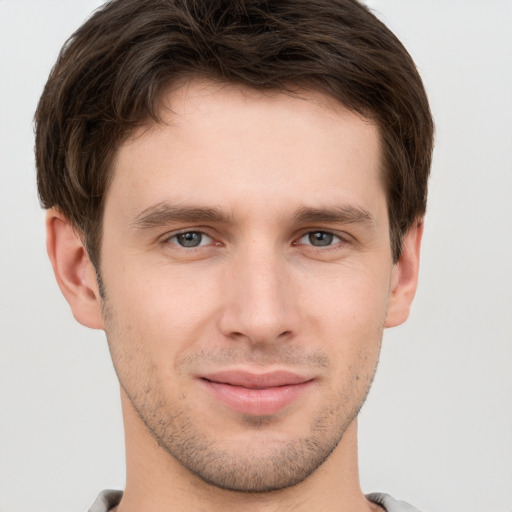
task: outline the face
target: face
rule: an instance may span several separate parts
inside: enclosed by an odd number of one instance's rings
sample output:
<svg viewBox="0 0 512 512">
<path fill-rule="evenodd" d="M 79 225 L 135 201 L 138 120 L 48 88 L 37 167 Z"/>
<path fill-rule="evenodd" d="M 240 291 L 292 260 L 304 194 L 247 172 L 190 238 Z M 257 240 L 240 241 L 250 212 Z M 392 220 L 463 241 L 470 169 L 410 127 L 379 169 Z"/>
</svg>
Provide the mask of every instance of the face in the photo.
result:
<svg viewBox="0 0 512 512">
<path fill-rule="evenodd" d="M 374 376 L 394 278 L 385 195 L 381 176 L 378 129 L 320 93 L 304 92 L 300 98 L 278 93 L 263 93 L 230 85 L 194 82 L 166 96 L 163 123 L 143 129 L 120 148 L 105 207 L 101 270 L 104 289 L 103 317 L 114 364 L 124 393 L 142 421 L 170 457 L 207 482 L 231 490 L 258 491 L 283 488 L 301 482 L 326 460 L 358 413 Z"/>
</svg>

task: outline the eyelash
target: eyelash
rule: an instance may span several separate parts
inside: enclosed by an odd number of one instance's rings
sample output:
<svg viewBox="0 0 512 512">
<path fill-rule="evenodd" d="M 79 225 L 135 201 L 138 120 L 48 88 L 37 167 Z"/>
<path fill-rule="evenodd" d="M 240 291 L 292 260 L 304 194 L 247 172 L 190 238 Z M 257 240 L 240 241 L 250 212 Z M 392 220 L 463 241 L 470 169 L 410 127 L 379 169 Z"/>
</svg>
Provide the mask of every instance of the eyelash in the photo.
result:
<svg viewBox="0 0 512 512">
<path fill-rule="evenodd" d="M 337 243 L 330 243 L 327 245 L 322 245 L 316 246 L 312 244 L 314 243 L 308 244 L 302 244 L 304 245 L 313 247 L 318 248 L 324 248 L 323 250 L 337 246 L 338 244 L 347 242 L 347 240 L 341 236 L 331 231 L 323 230 L 312 230 L 314 231 L 309 231 L 305 233 L 300 237 L 299 242 L 305 238 L 308 237 L 310 242 L 312 235 L 316 235 L 327 236 L 329 241 L 329 236 L 331 242 L 335 239 L 337 239 Z M 294 242 L 294 245 L 299 245 L 298 242 Z"/>
<path fill-rule="evenodd" d="M 302 245 L 314 248 L 320 248 L 320 250 L 326 250 L 334 248 L 340 244 L 344 244 L 349 242 L 348 237 L 345 237 L 332 231 L 319 229 L 317 230 L 310 230 L 305 232 L 291 244 L 294 246 Z M 182 249 L 190 251 L 206 246 L 210 246 L 211 242 L 204 244 L 203 243 L 202 237 L 208 237 L 215 245 L 219 246 L 222 244 L 214 241 L 214 237 L 202 230 L 185 230 L 165 237 L 162 241 L 163 244 L 168 244 L 170 243 Z M 312 244 L 300 243 L 301 240 L 308 237 L 311 242 L 311 235 L 318 235 L 331 237 L 331 241 L 338 240 L 334 243 L 330 243 L 327 245 L 323 245 L 316 246 Z M 188 246 L 181 245 L 178 241 L 178 237 L 181 235 L 200 235 L 201 239 L 199 245 L 195 246 Z"/>
<path fill-rule="evenodd" d="M 182 245 L 177 242 L 178 238 L 182 235 L 199 235 L 202 237 L 207 237 L 211 240 L 214 241 L 213 237 L 206 232 L 201 230 L 185 230 L 187 231 L 182 231 L 165 237 L 162 241 L 165 244 L 170 244 L 175 245 L 180 248 L 187 250 L 191 250 L 200 248 L 211 244 L 211 242 L 207 244 L 203 244 L 201 239 L 200 245 L 195 246 L 191 246 L 187 247 Z M 174 239 L 177 243 L 172 243 Z M 220 245 L 218 242 L 214 245 Z"/>
</svg>

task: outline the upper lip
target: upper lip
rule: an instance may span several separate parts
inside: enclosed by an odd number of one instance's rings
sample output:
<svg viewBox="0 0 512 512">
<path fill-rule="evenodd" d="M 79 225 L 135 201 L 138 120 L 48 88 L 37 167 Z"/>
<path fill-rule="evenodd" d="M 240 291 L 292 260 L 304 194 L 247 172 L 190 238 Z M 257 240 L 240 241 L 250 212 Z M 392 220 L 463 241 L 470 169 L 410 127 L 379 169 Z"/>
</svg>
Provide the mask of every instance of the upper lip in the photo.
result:
<svg viewBox="0 0 512 512">
<path fill-rule="evenodd" d="M 238 370 L 226 370 L 208 374 L 201 375 L 201 378 L 213 382 L 235 386 L 239 386 L 252 389 L 261 389 L 291 385 L 301 384 L 312 380 L 312 378 L 288 371 L 282 370 L 266 372 L 267 373 L 255 373 Z"/>
</svg>

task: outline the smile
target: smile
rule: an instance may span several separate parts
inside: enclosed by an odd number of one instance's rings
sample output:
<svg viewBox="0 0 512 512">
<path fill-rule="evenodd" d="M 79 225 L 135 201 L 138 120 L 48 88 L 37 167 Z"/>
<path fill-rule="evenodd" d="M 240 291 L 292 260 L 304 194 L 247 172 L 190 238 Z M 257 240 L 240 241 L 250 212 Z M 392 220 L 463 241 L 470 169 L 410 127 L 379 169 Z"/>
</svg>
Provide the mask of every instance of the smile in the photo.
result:
<svg viewBox="0 0 512 512">
<path fill-rule="evenodd" d="M 225 371 L 200 377 L 200 381 L 212 396 L 228 407 L 238 412 L 249 415 L 262 416 L 275 414 L 289 405 L 303 395 L 313 384 L 314 379 L 285 371 L 279 371 L 262 374 L 256 374 L 240 371 Z"/>
</svg>

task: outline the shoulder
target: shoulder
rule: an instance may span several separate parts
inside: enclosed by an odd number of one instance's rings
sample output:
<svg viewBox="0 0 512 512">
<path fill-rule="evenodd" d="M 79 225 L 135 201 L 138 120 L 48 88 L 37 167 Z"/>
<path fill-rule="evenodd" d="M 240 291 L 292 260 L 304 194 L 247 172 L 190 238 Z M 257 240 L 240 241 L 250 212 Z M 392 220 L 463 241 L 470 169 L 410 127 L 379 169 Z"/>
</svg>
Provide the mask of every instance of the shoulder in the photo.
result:
<svg viewBox="0 0 512 512">
<path fill-rule="evenodd" d="M 372 493 L 367 495 L 366 494 L 367 499 L 377 504 L 382 506 L 387 512 L 420 512 L 418 509 L 403 501 L 400 501 L 395 499 L 389 495 L 384 493 Z"/>
<path fill-rule="evenodd" d="M 90 507 L 88 512 L 107 512 L 119 504 L 122 496 L 122 491 L 116 490 L 105 490 L 100 493 L 91 507 Z"/>
</svg>

